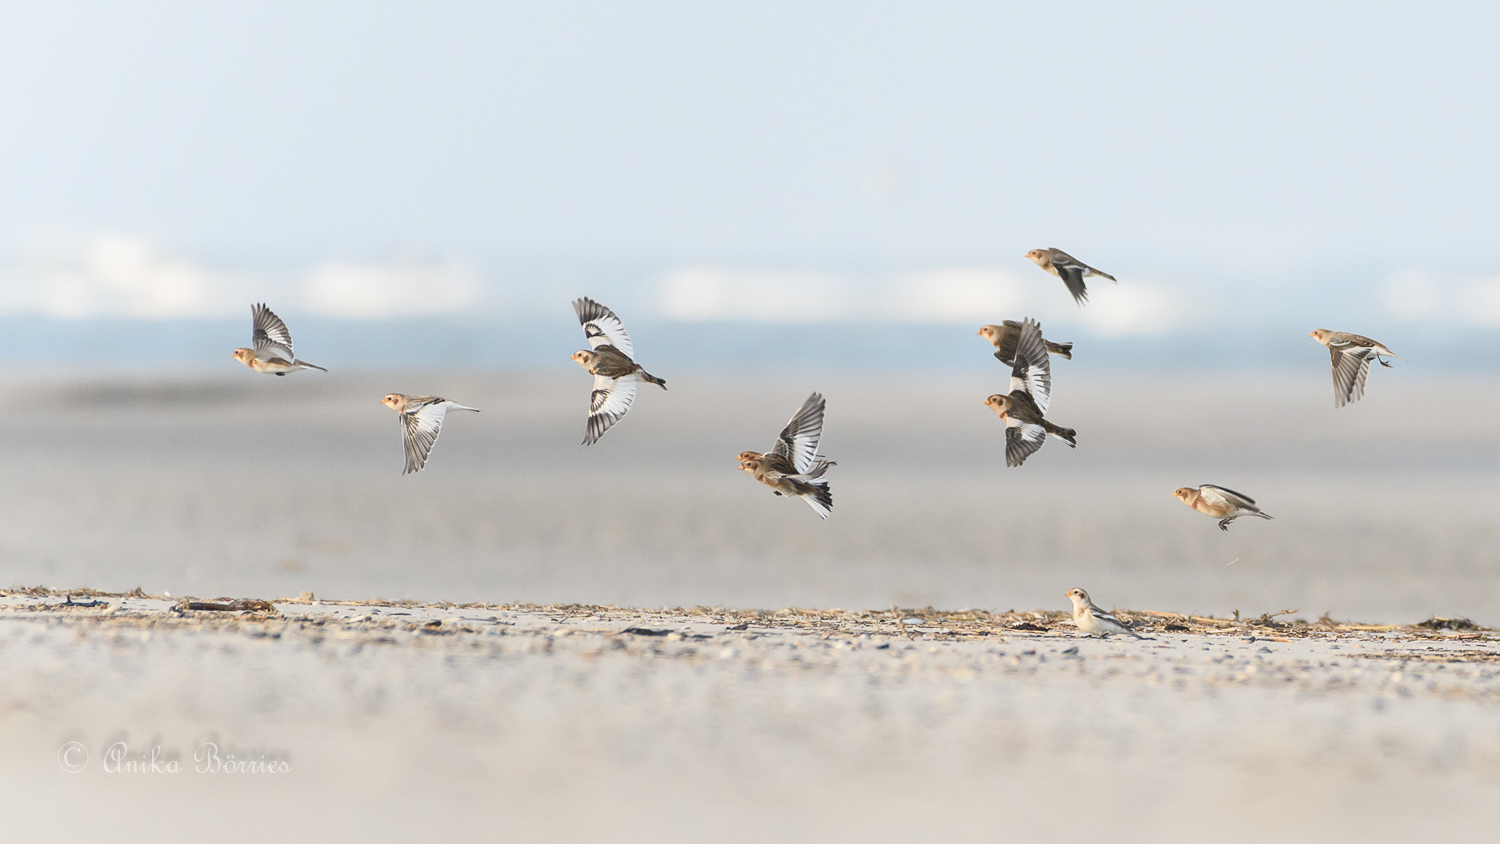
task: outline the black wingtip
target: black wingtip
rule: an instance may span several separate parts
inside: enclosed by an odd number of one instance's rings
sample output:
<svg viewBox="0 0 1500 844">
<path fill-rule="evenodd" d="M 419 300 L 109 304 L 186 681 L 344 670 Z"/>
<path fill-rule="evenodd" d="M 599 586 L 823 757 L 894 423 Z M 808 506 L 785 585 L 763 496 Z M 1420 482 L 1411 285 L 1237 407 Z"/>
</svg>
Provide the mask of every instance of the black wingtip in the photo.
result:
<svg viewBox="0 0 1500 844">
<path fill-rule="evenodd" d="M 588 297 L 582 297 L 571 303 L 582 325 L 611 314 L 610 310 L 596 301 Z"/>
</svg>

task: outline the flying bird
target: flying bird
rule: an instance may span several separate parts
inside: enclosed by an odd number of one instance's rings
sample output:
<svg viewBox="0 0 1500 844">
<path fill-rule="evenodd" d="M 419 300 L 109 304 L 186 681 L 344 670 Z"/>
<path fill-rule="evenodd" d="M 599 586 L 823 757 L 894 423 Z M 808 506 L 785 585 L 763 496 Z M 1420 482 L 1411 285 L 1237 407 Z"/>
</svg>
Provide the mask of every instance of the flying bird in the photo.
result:
<svg viewBox="0 0 1500 844">
<path fill-rule="evenodd" d="M 480 411 L 437 396 L 417 396 L 392 393 L 381 399 L 383 404 L 397 411 L 404 426 L 404 442 L 406 461 L 403 475 L 421 471 L 437 439 L 446 414 L 450 410 Z"/>
<path fill-rule="evenodd" d="M 1041 448 L 1047 435 L 1054 436 L 1076 448 L 1076 430 L 1058 426 L 1043 418 L 1050 403 L 1050 362 L 1044 346 L 1039 324 L 1029 318 L 1023 324 L 1018 338 L 1009 394 L 993 394 L 984 401 L 1006 425 L 1006 462 L 1009 467 L 1019 467 L 1032 454 Z"/>
<path fill-rule="evenodd" d="M 270 373 L 280 376 L 303 369 L 314 369 L 326 372 L 325 368 L 296 359 L 293 350 L 292 338 L 284 322 L 262 303 L 252 306 L 252 348 L 237 348 L 231 356 L 257 372 Z"/>
<path fill-rule="evenodd" d="M 608 308 L 586 297 L 573 301 L 573 307 L 591 345 L 591 351 L 577 351 L 570 357 L 595 377 L 589 413 L 583 445 L 591 445 L 628 412 L 635 398 L 637 381 L 645 381 L 666 388 L 665 381 L 650 374 L 632 360 L 633 347 L 620 319 Z"/>
<path fill-rule="evenodd" d="M 1014 320 L 1005 320 L 999 325 L 991 324 L 982 326 L 977 332 L 978 336 L 983 337 L 996 348 L 995 357 L 1007 366 L 1014 366 L 1016 348 L 1018 343 L 1022 325 Z M 1044 338 L 1043 342 L 1048 352 L 1071 360 L 1073 343 L 1055 343 Z"/>
<path fill-rule="evenodd" d="M 1360 335 L 1317 328 L 1309 335 L 1330 350 L 1335 393 L 1335 407 L 1341 407 L 1362 397 L 1371 359 L 1377 360 L 1384 367 L 1392 366 L 1381 357 L 1388 356 L 1403 360 L 1382 344 L 1369 338 Z"/>
<path fill-rule="evenodd" d="M 1144 639 L 1113 614 L 1095 605 L 1086 591 L 1080 588 L 1073 588 L 1065 594 L 1073 603 L 1072 617 L 1077 628 L 1090 636 L 1106 637 L 1113 634 L 1127 634 L 1137 639 Z"/>
<path fill-rule="evenodd" d="M 1059 277 L 1080 307 L 1087 302 L 1087 290 L 1083 279 L 1095 276 L 1104 278 L 1117 283 L 1114 277 L 1079 261 L 1061 250 L 1054 248 L 1029 250 L 1026 256 L 1044 270 Z"/>
<path fill-rule="evenodd" d="M 782 431 L 772 449 L 764 453 L 745 451 L 738 454 L 739 468 L 771 488 L 775 494 L 803 498 L 822 519 L 828 518 L 832 505 L 831 490 L 824 475 L 836 462 L 828 460 L 818 453 L 825 410 L 825 399 L 814 391 L 803 404 Z"/>
<path fill-rule="evenodd" d="M 1253 515 L 1270 521 L 1273 517 L 1261 511 L 1253 499 L 1240 493 L 1216 485 L 1206 484 L 1196 488 L 1186 487 L 1177 489 L 1172 495 L 1197 511 L 1218 519 L 1220 530 L 1227 531 L 1232 520 L 1245 515 Z"/>
</svg>

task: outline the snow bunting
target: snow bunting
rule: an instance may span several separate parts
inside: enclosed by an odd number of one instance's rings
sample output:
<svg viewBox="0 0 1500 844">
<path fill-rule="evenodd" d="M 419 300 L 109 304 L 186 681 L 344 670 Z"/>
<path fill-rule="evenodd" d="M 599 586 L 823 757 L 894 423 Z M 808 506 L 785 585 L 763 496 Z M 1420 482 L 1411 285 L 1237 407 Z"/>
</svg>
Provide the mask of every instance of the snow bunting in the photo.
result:
<svg viewBox="0 0 1500 844">
<path fill-rule="evenodd" d="M 1335 407 L 1341 407 L 1362 397 L 1371 359 L 1378 361 L 1383 366 L 1390 367 L 1389 363 L 1382 359 L 1383 355 L 1405 360 L 1392 352 L 1381 343 L 1360 335 L 1317 328 L 1309 335 L 1330 350 L 1335 391 Z"/>
<path fill-rule="evenodd" d="M 258 372 L 272 373 L 279 376 L 302 369 L 314 369 L 326 372 L 325 368 L 296 359 L 293 350 L 292 338 L 284 322 L 263 303 L 252 305 L 253 348 L 239 348 L 232 353 L 232 357 Z"/>
<path fill-rule="evenodd" d="M 610 309 L 588 298 L 582 298 L 572 303 L 593 350 L 576 352 L 570 357 L 595 377 L 584 445 L 591 445 L 627 413 L 635 397 L 637 379 L 656 384 L 666 389 L 665 381 L 650 374 L 632 360 L 633 347 L 621 321 Z"/>
<path fill-rule="evenodd" d="M 422 469 L 437 439 L 446 414 L 450 409 L 481 412 L 475 408 L 464 406 L 440 397 L 430 396 L 412 396 L 393 393 L 385 396 L 382 400 L 383 404 L 397 411 L 404 425 L 404 440 L 406 463 L 403 474 L 417 473 Z"/>
<path fill-rule="evenodd" d="M 739 468 L 771 488 L 775 494 L 802 498 L 825 520 L 832 508 L 831 490 L 823 476 L 835 463 L 818 454 L 826 401 L 815 391 L 803 404 L 782 431 L 772 449 L 765 453 L 746 451 L 738 454 Z"/>
<path fill-rule="evenodd" d="M 990 324 L 982 326 L 977 332 L 978 336 L 983 337 L 996 348 L 995 357 L 1007 366 L 1015 366 L 1015 353 L 1022 325 L 1014 320 L 1005 320 L 999 325 Z M 1048 352 L 1071 360 L 1073 343 L 1055 343 L 1044 338 L 1043 342 Z"/>
<path fill-rule="evenodd" d="M 1059 277 L 1072 295 L 1079 306 L 1085 305 L 1087 298 L 1086 286 L 1083 280 L 1088 277 L 1097 276 L 1118 283 L 1114 277 L 1085 264 L 1064 252 L 1055 248 L 1031 250 L 1025 255 L 1043 269 Z"/>
<path fill-rule="evenodd" d="M 1010 394 L 993 394 L 984 401 L 1006 425 L 1006 460 L 1008 466 L 1017 467 L 1042 446 L 1048 434 L 1063 440 L 1071 447 L 1076 447 L 1076 431 L 1058 426 L 1043 418 L 1050 403 L 1050 360 L 1043 344 L 1040 325 L 1029 318 L 1021 325 L 1010 383 Z"/>
<path fill-rule="evenodd" d="M 1124 633 L 1139 639 L 1144 639 L 1111 613 L 1093 604 L 1087 592 L 1080 588 L 1074 588 L 1065 593 L 1073 605 L 1072 617 L 1077 628 L 1090 636 L 1106 637 L 1110 635 Z"/>
<path fill-rule="evenodd" d="M 1261 511 L 1253 499 L 1240 493 L 1216 485 L 1206 484 L 1196 488 L 1186 487 L 1177 489 L 1173 495 L 1195 510 L 1218 519 L 1221 530 L 1227 531 L 1230 522 L 1241 516 L 1253 515 L 1270 521 L 1273 517 Z"/>
</svg>

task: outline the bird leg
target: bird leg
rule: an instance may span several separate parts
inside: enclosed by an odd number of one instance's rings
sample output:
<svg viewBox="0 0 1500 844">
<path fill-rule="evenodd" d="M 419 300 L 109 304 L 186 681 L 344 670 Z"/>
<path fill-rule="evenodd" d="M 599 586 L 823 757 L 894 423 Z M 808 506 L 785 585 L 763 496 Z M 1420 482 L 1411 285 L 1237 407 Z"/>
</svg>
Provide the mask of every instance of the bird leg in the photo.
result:
<svg viewBox="0 0 1500 844">
<path fill-rule="evenodd" d="M 1390 368 L 1392 365 L 1385 360 L 1380 356 L 1376 354 L 1375 358 L 1378 363 L 1385 367 Z"/>
<path fill-rule="evenodd" d="M 1226 532 L 1228 531 L 1230 522 L 1234 519 L 1230 518 L 1225 518 L 1227 519 L 1220 520 L 1218 524 L 1221 530 Z"/>
</svg>

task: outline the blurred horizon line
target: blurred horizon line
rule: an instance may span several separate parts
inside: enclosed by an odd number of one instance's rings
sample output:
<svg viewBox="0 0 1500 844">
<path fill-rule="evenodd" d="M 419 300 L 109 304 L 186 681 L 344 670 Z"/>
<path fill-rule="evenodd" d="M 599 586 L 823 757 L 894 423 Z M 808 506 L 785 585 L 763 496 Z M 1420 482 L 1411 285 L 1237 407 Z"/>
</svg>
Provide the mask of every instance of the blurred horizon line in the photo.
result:
<svg viewBox="0 0 1500 844">
<path fill-rule="evenodd" d="M 816 371 L 999 372 L 990 344 L 975 334 L 979 325 L 872 321 L 855 326 L 843 323 L 697 322 L 626 318 L 640 359 L 654 370 L 717 371 L 796 366 Z M 546 319 L 481 317 L 346 320 L 284 313 L 301 358 L 335 370 L 420 369 L 548 370 L 575 367 L 567 356 L 587 344 L 570 308 Z M 251 341 L 248 313 L 244 318 L 186 319 L 163 321 L 121 318 L 55 319 L 0 314 L 0 360 L 14 367 L 107 372 L 155 370 L 178 372 L 239 367 L 228 355 Z M 1278 371 L 1328 367 L 1328 353 L 1300 326 L 1214 326 L 1149 336 L 1102 336 L 1076 325 L 1047 329 L 1049 339 L 1075 342 L 1073 361 L 1053 360 L 1054 371 Z M 1395 366 L 1443 373 L 1500 372 L 1500 331 L 1469 332 L 1456 341 L 1448 327 L 1421 325 L 1379 338 L 1408 360 Z"/>
<path fill-rule="evenodd" d="M 399 319 L 524 320 L 568 312 L 568 302 L 585 294 L 613 308 L 628 325 L 651 323 L 848 325 L 881 324 L 967 325 L 1033 316 L 1049 327 L 1094 337 L 1125 338 L 1236 331 L 1246 324 L 1278 328 L 1292 325 L 1291 306 L 1306 325 L 1367 334 L 1456 327 L 1479 332 L 1500 331 L 1500 273 L 1450 272 L 1393 265 L 1371 277 L 1353 269 L 1336 278 L 1314 272 L 1310 278 L 1221 274 L 1204 278 L 1200 267 L 1150 269 L 1076 249 L 1074 253 L 1122 279 L 1118 285 L 1090 278 L 1088 306 L 1077 308 L 1060 281 L 1030 264 L 1018 251 L 1011 262 L 847 262 L 716 261 L 574 258 L 539 263 L 501 259 L 485 261 L 408 252 L 377 260 L 322 259 L 293 265 L 210 266 L 145 237 L 114 231 L 53 233 L 0 262 L 0 319 L 22 317 L 56 321 L 130 319 L 156 323 L 227 319 L 245 316 L 251 303 L 265 301 L 290 324 L 313 318 L 375 322 Z"/>
</svg>

